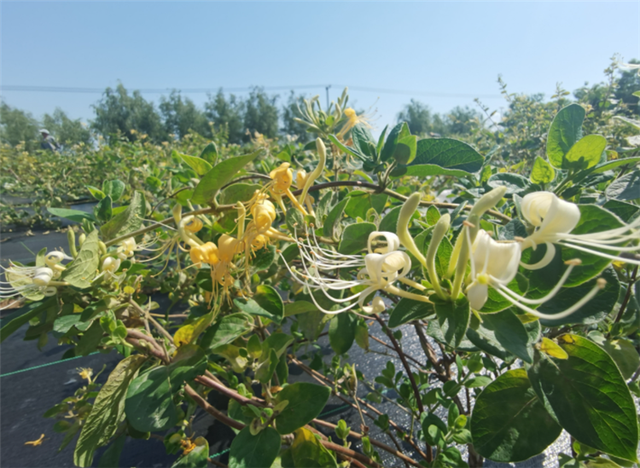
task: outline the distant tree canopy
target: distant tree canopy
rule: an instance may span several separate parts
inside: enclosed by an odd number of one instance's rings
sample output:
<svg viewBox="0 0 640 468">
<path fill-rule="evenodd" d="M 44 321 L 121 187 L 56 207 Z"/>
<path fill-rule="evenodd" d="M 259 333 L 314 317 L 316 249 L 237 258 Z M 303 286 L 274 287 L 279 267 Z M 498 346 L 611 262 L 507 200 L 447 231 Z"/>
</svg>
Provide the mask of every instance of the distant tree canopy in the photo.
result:
<svg viewBox="0 0 640 468">
<path fill-rule="evenodd" d="M 52 115 L 45 114 L 42 121 L 43 126 L 53 135 L 58 143 L 64 146 L 82 143 L 90 146 L 92 139 L 91 129 L 79 119 L 74 120 L 68 117 L 62 109 L 56 108 Z"/>
<path fill-rule="evenodd" d="M 210 138 L 216 137 L 233 144 L 241 144 L 255 137 L 256 132 L 270 138 L 286 135 L 296 137 L 299 142 L 307 142 L 310 138 L 304 126 L 295 120 L 304 95 L 297 95 L 293 90 L 279 106 L 279 95 L 268 95 L 263 88 L 254 87 L 246 97 L 226 94 L 222 88 L 215 94 L 210 94 L 202 108 L 176 90 L 160 98 L 158 105 L 146 100 L 138 90 L 130 92 L 120 83 L 113 89 L 108 87 L 93 107 L 96 116 L 88 125 L 70 118 L 60 108 L 38 120 L 28 113 L 2 102 L 0 106 L 0 141 L 14 146 L 23 141 L 27 150 L 39 148 L 41 139 L 38 130 L 43 127 L 49 130 L 57 142 L 67 147 L 80 143 L 90 145 L 99 134 L 108 142 L 115 138 L 125 138 L 132 141 L 142 138 L 155 143 L 175 139 L 181 139 L 192 132 Z M 434 113 L 426 103 L 411 99 L 397 115 L 397 121 L 407 121 L 412 134 L 424 136 L 446 136 L 464 138 L 477 145 L 481 145 L 483 132 L 509 128 L 513 136 L 517 134 L 518 152 L 531 153 L 541 146 L 542 129 L 548 127 L 550 111 L 572 102 L 570 92 L 559 89 L 549 102 L 541 94 L 533 95 L 509 94 L 504 83 L 499 79 L 502 92 L 509 105 L 498 121 L 478 100 L 482 113 L 469 107 L 456 107 L 447 113 Z M 600 118 L 606 110 L 616 106 L 616 113 L 636 118 L 640 115 L 639 99 L 633 93 L 640 89 L 640 77 L 636 70 L 624 71 L 613 65 L 605 70 L 608 82 L 585 85 L 573 92 L 573 99 L 589 108 L 595 118 Z"/>
<path fill-rule="evenodd" d="M 465 107 L 458 106 L 454 108 L 447 114 L 443 115 L 432 112 L 428 105 L 414 99 L 410 101 L 397 116 L 397 122 L 406 121 L 412 134 L 427 136 L 429 135 L 434 136 L 462 135 L 469 134 L 473 126 L 478 124 L 481 117 L 478 111 L 465 106 Z"/>
<path fill-rule="evenodd" d="M 37 120 L 29 113 L 10 106 L 3 101 L 0 105 L 0 140 L 5 143 L 15 146 L 24 142 L 27 149 L 33 149 L 39 145 L 38 138 L 38 132 L 39 128 Z"/>
<path fill-rule="evenodd" d="M 92 128 L 108 140 L 119 134 L 134 142 L 142 135 L 146 135 L 151 141 L 158 142 L 165 140 L 167 135 L 160 116 L 156 111 L 155 106 L 143 98 L 139 91 L 134 91 L 130 96 L 124 86 L 120 83 L 115 90 L 111 88 L 106 89 L 101 100 L 96 103 L 93 107 L 95 111 L 96 117 L 92 124 Z"/>
</svg>

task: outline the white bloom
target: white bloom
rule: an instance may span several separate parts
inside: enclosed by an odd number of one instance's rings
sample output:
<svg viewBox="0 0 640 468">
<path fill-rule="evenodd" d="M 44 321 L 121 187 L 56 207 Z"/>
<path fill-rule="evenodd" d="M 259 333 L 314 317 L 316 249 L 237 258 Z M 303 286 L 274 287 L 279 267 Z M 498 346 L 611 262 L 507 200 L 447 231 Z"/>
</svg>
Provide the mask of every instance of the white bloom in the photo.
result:
<svg viewBox="0 0 640 468">
<path fill-rule="evenodd" d="M 640 217 L 631 223 L 618 228 L 600 232 L 585 234 L 569 234 L 577 225 L 580 219 L 580 211 L 577 205 L 560 199 L 554 194 L 550 192 L 536 192 L 526 195 L 523 199 L 521 205 L 522 214 L 528 222 L 537 228 L 532 234 L 523 240 L 521 246 L 522 250 L 531 247 L 535 250 L 539 244 L 545 244 L 547 248 L 544 258 L 534 265 L 521 264 L 525 269 L 541 269 L 548 265 L 554 257 L 556 249 L 554 243 L 606 258 L 634 264 L 640 264 L 640 260 L 604 253 L 594 249 L 612 250 L 618 252 L 634 252 L 640 250 L 640 245 L 622 246 L 618 245 L 634 240 L 640 240 Z"/>
<path fill-rule="evenodd" d="M 580 264 L 580 260 L 573 260 L 566 262 L 568 267 L 559 281 L 546 296 L 538 299 L 529 299 L 519 295 L 506 286 L 516 277 L 521 254 L 520 244 L 512 242 L 500 242 L 493 240 L 486 231 L 480 230 L 471 249 L 471 275 L 472 281 L 466 291 L 470 306 L 476 310 L 481 310 L 488 298 L 488 286 L 492 287 L 503 297 L 522 310 L 539 318 L 546 319 L 558 319 L 566 317 L 578 310 L 594 297 L 606 284 L 605 279 L 599 279 L 593 289 L 571 307 L 557 314 L 543 314 L 524 304 L 540 305 L 552 299 L 560 290 L 565 283 L 574 267 Z"/>
<path fill-rule="evenodd" d="M 121 243 L 117 250 L 117 254 L 120 259 L 124 261 L 134 256 L 137 247 L 135 239 L 131 237 L 121 242 Z"/>
<path fill-rule="evenodd" d="M 489 285 L 497 289 L 504 287 L 514 279 L 517 273 L 521 253 L 519 244 L 514 242 L 498 242 L 492 239 L 486 231 L 480 229 L 471 249 L 471 275 L 472 281 L 466 292 L 471 307 L 476 310 L 481 310 L 488 298 L 488 289 Z"/>
<path fill-rule="evenodd" d="M 366 313 L 379 313 L 385 310 L 385 305 L 381 297 L 375 297 L 370 307 L 363 303 L 369 295 L 379 290 L 403 297 L 429 302 L 427 297 L 402 290 L 393 285 L 396 280 L 420 289 L 424 287 L 406 278 L 411 268 L 411 261 L 407 253 L 397 250 L 401 242 L 394 233 L 377 231 L 370 234 L 368 241 L 368 254 L 364 257 L 356 255 L 343 255 L 319 246 L 313 230 L 306 243 L 298 242 L 303 272 L 289 268 L 294 278 L 311 290 L 321 290 L 332 302 L 350 304 L 338 310 L 330 311 L 323 308 L 318 304 L 313 294 L 309 294 L 320 310 L 328 314 L 337 314 L 351 309 L 358 305 Z M 346 298 L 338 299 L 329 294 L 330 290 L 337 291 L 364 287 L 365 289 Z M 340 268 L 361 268 L 354 280 L 339 279 Z M 374 241 L 378 241 L 383 237 L 386 242 L 383 246 L 373 247 Z M 328 276 L 333 273 L 336 277 Z"/>
<path fill-rule="evenodd" d="M 31 298 L 37 296 L 52 296 L 56 294 L 57 290 L 53 284 L 54 272 L 50 267 L 28 267 L 13 264 L 4 270 L 6 281 L 0 283 L 0 298 L 9 298 L 21 295 L 27 298 Z"/>
</svg>

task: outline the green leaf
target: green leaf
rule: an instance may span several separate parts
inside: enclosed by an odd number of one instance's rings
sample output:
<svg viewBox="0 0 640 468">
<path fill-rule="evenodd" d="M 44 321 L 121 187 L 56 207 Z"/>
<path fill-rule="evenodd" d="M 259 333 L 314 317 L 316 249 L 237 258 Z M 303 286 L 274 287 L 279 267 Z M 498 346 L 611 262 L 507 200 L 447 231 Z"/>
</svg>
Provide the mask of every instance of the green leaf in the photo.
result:
<svg viewBox="0 0 640 468">
<path fill-rule="evenodd" d="M 558 343 L 570 357 L 566 360 L 552 359 L 541 354 L 534 365 L 529 368 L 528 374 L 538 397 L 544 400 L 545 406 L 571 435 L 581 443 L 617 457 L 637 462 L 638 426 L 635 404 L 621 374 L 611 357 L 602 349 L 587 339 L 576 335 L 566 334 L 558 338 Z"/>
<path fill-rule="evenodd" d="M 345 354 L 351 347 L 355 339 L 357 321 L 355 317 L 347 311 L 336 315 L 331 319 L 329 329 L 329 338 L 331 347 L 337 355 Z"/>
<path fill-rule="evenodd" d="M 562 163 L 562 168 L 569 170 L 581 170 L 588 169 L 597 165 L 602 158 L 602 154 L 605 149 L 607 142 L 605 138 L 599 135 L 587 135 L 575 143 L 564 156 Z"/>
<path fill-rule="evenodd" d="M 339 138 L 334 135 L 329 135 L 329 138 L 334 145 L 343 152 L 351 155 L 357 158 L 362 161 L 366 161 L 368 159 L 366 155 L 362 154 L 361 152 L 354 148 L 348 146 L 342 143 Z"/>
<path fill-rule="evenodd" d="M 608 200 L 603 206 L 603 207 L 617 216 L 623 221 L 628 223 L 635 214 L 640 210 L 640 206 L 629 203 L 623 202 L 616 200 Z"/>
<path fill-rule="evenodd" d="M 178 422 L 178 410 L 173 401 L 169 376 L 169 369 L 163 365 L 152 369 L 138 376 L 131 383 L 126 394 L 125 410 L 128 421 L 136 430 L 143 432 L 153 432 L 166 430 Z"/>
<path fill-rule="evenodd" d="M 289 402 L 282 412 L 275 418 L 277 430 L 281 434 L 288 434 L 305 425 L 315 418 L 319 416 L 330 396 L 332 390 L 328 387 L 302 382 L 298 382 L 287 386 L 277 394 L 276 400 L 276 404 L 285 401 Z"/>
<path fill-rule="evenodd" d="M 547 139 L 546 148 L 546 152 L 550 163 L 555 167 L 561 169 L 563 165 L 564 158 L 571 148 L 582 136 L 582 125 L 585 115 L 585 111 L 583 107 L 577 104 L 572 104 L 560 110 L 554 119 L 550 127 Z"/>
<path fill-rule="evenodd" d="M 203 176 L 200 182 L 196 187 L 191 201 L 195 204 L 206 204 L 212 202 L 218 191 L 225 185 L 245 166 L 256 158 L 261 152 L 260 150 L 247 155 L 230 158 L 219 163 Z"/>
<path fill-rule="evenodd" d="M 90 192 L 93 197 L 97 200 L 101 200 L 102 199 L 106 196 L 104 192 L 97 188 L 89 185 L 86 185 L 86 187 Z"/>
<path fill-rule="evenodd" d="M 144 196 L 141 192 L 135 191 L 128 207 L 122 212 L 117 214 L 108 222 L 101 227 L 100 231 L 105 241 L 128 234 L 141 228 L 146 212 L 146 202 Z"/>
<path fill-rule="evenodd" d="M 94 208 L 94 213 L 97 219 L 104 222 L 109 220 L 112 215 L 112 198 L 108 195 L 98 202 L 98 203 Z"/>
<path fill-rule="evenodd" d="M 178 156 L 194 170 L 199 176 L 203 176 L 213 168 L 206 160 L 196 157 L 180 153 L 174 150 L 174 157 Z"/>
<path fill-rule="evenodd" d="M 388 324 L 389 327 L 394 328 L 415 320 L 423 319 L 435 313 L 433 304 L 431 304 L 406 298 L 402 298 L 395 306 L 393 310 L 391 311 Z"/>
<path fill-rule="evenodd" d="M 490 339 L 495 340 L 498 344 L 524 361 L 530 364 L 533 360 L 533 350 L 531 346 L 529 336 L 523 324 L 511 310 L 505 310 L 494 314 L 482 314 L 482 326 L 486 334 Z"/>
<path fill-rule="evenodd" d="M 407 165 L 411 163 L 415 159 L 417 152 L 417 136 L 413 135 L 408 135 L 398 139 L 397 145 L 393 157 L 399 165 Z"/>
<path fill-rule="evenodd" d="M 248 298 L 244 304 L 239 298 L 234 300 L 235 305 L 244 312 L 253 315 L 264 316 L 277 323 L 280 323 L 284 317 L 284 304 L 279 294 L 272 286 L 266 285 L 259 285 L 256 289 L 256 293 L 252 299 Z"/>
<path fill-rule="evenodd" d="M 487 183 L 490 187 L 495 188 L 504 186 L 507 188 L 506 195 L 520 194 L 524 193 L 530 188 L 531 184 L 528 179 L 518 174 L 504 173 L 497 173 L 490 177 Z"/>
<path fill-rule="evenodd" d="M 430 138 L 417 141 L 417 154 L 410 166 L 426 165 L 424 164 L 435 165 L 447 169 L 464 171 L 470 173 L 475 173 L 481 169 L 484 159 L 476 150 L 464 142 L 452 139 L 444 138 Z"/>
<path fill-rule="evenodd" d="M 110 196 L 113 202 L 117 202 L 121 198 L 124 193 L 126 187 L 124 183 L 119 180 L 115 179 L 113 180 L 104 181 L 103 184 L 102 189 L 106 196 Z"/>
<path fill-rule="evenodd" d="M 62 273 L 61 279 L 76 287 L 83 289 L 91 286 L 91 281 L 96 275 L 100 260 L 98 231 L 94 230 L 88 235 L 79 252 L 77 257 L 70 263 Z"/>
<path fill-rule="evenodd" d="M 609 339 L 605 341 L 601 345 L 613 359 L 625 380 L 630 379 L 640 365 L 640 357 L 633 343 L 625 338 L 619 338 L 617 339 Z"/>
<path fill-rule="evenodd" d="M 215 164 L 219 156 L 218 149 L 215 142 L 210 142 L 203 150 L 201 154 L 200 153 L 200 158 L 207 161 L 211 164 Z"/>
<path fill-rule="evenodd" d="M 389 160 L 394 155 L 399 137 L 404 126 L 408 127 L 406 122 L 399 123 L 390 131 L 380 154 L 380 160 L 384 162 Z"/>
<path fill-rule="evenodd" d="M 95 449 L 106 444 L 115 434 L 119 425 L 125 418 L 124 410 L 126 393 L 129 384 L 147 358 L 143 355 L 136 354 L 128 357 L 119 362 L 109 376 L 108 380 L 99 391 L 92 408 L 82 428 L 74 453 L 74 462 L 77 467 L 88 467 L 92 465 Z"/>
<path fill-rule="evenodd" d="M 605 191 L 605 195 L 609 198 L 620 200 L 633 200 L 640 199 L 640 171 L 636 170 L 637 171 L 630 172 L 617 179 L 608 186 Z"/>
<path fill-rule="evenodd" d="M 338 252 L 344 254 L 355 254 L 366 248 L 369 236 L 373 232 L 377 230 L 376 225 L 372 223 L 368 223 L 358 223 L 347 225 L 343 232 L 338 249 Z"/>
<path fill-rule="evenodd" d="M 491 383 L 492 381 L 491 377 L 485 376 L 478 376 L 469 379 L 465 381 L 464 386 L 467 388 L 473 388 L 484 387 Z"/>
<path fill-rule="evenodd" d="M 453 303 L 453 302 L 434 299 L 434 305 L 439 324 L 446 344 L 455 349 L 459 346 L 466 333 L 470 319 L 470 309 L 469 304 L 466 298 L 462 298 Z"/>
<path fill-rule="evenodd" d="M 599 322 L 611 312 L 616 303 L 621 285 L 613 267 L 609 266 L 602 273 L 601 277 L 607 282 L 605 288 L 597 293 L 587 304 L 577 311 L 567 317 L 555 320 L 541 319 L 540 322 L 544 325 L 550 327 L 556 327 L 568 324 L 574 324 L 578 323 L 587 324 L 595 324 Z M 592 290 L 598 279 L 594 279 L 575 287 L 561 289 L 552 300 L 546 302 L 540 306 L 537 310 L 543 313 L 548 314 L 560 313 L 573 305 L 581 299 Z"/>
<path fill-rule="evenodd" d="M 470 173 L 466 171 L 457 169 L 449 169 L 433 164 L 421 164 L 419 165 L 412 165 L 407 167 L 405 172 L 402 174 L 393 175 L 393 178 L 403 177 L 404 176 L 425 177 L 441 175 L 457 177 L 461 178 L 470 176 Z"/>
<path fill-rule="evenodd" d="M 256 190 L 262 189 L 262 185 L 258 184 L 235 183 L 222 190 L 220 197 L 220 203 L 225 204 L 234 204 L 238 202 L 245 202 L 250 200 L 254 195 Z"/>
<path fill-rule="evenodd" d="M 32 319 L 51 308 L 59 308 L 56 297 L 52 297 L 42 302 L 32 303 L 12 314 L 11 318 L 5 325 L 4 323 L 8 318 L 3 321 L 3 325 L 0 331 L 0 343 L 4 341 L 9 336 L 31 320 Z"/>
<path fill-rule="evenodd" d="M 634 165 L 640 161 L 640 157 L 631 157 L 629 158 L 623 158 L 610 161 L 600 164 L 593 168 L 585 172 L 588 174 L 596 174 L 608 171 L 624 165 Z"/>
<path fill-rule="evenodd" d="M 274 349 L 270 349 L 268 353 L 263 353 L 262 357 L 258 366 L 255 372 L 255 379 L 264 384 L 268 384 L 272 377 L 277 367 L 279 360 L 277 353 Z"/>
<path fill-rule="evenodd" d="M 323 224 L 323 234 L 325 237 L 332 238 L 334 237 L 336 230 L 336 226 L 339 222 L 342 217 L 346 205 L 349 201 L 349 198 L 345 198 L 333 207 L 327 216 Z"/>
<path fill-rule="evenodd" d="M 276 247 L 273 245 L 267 245 L 261 249 L 254 252 L 255 256 L 251 264 L 255 271 L 260 271 L 268 269 L 274 261 L 277 255 L 276 251 Z"/>
<path fill-rule="evenodd" d="M 276 430 L 270 427 L 265 428 L 256 435 L 252 435 L 249 427 L 245 427 L 236 436 L 232 442 L 230 449 L 229 462 L 229 468 L 242 468 L 271 467 L 280 450 L 281 443 L 280 436 Z"/>
<path fill-rule="evenodd" d="M 356 150 L 372 159 L 376 156 L 376 143 L 368 128 L 362 124 L 356 124 L 351 131 L 351 135 L 354 146 Z"/>
<path fill-rule="evenodd" d="M 253 318 L 249 315 L 245 313 L 235 313 L 218 318 L 215 324 L 210 327 L 204 334 L 201 340 L 201 345 L 204 349 L 212 351 L 221 346 L 231 343 L 237 338 L 249 332 L 253 329 Z"/>
<path fill-rule="evenodd" d="M 302 300 L 297 300 L 292 303 L 285 304 L 285 317 L 302 314 L 318 310 L 316 306 L 311 302 L 306 301 Z"/>
<path fill-rule="evenodd" d="M 544 184 L 549 183 L 553 181 L 555 177 L 555 171 L 549 163 L 539 156 L 536 158 L 531 172 L 530 179 L 532 183 L 540 184 Z"/>
<path fill-rule="evenodd" d="M 123 447 L 126 440 L 126 433 L 123 433 L 115 439 L 103 453 L 98 463 L 98 468 L 116 468 L 120 466 L 120 458 Z"/>
<path fill-rule="evenodd" d="M 560 435 L 562 429 L 547 412 L 531 386 L 524 369 L 515 369 L 502 374 L 481 393 L 477 399 L 472 413 L 470 426 L 475 450 L 484 457 L 494 461 L 506 463 L 522 461 L 540 453 Z"/>
<path fill-rule="evenodd" d="M 47 209 L 52 215 L 71 220 L 80 223 L 85 219 L 94 222 L 97 220 L 91 213 L 87 213 L 82 211 L 71 209 L 59 208 L 55 208 L 47 207 Z"/>
<path fill-rule="evenodd" d="M 180 390 L 183 384 L 192 380 L 205 372 L 207 364 L 205 353 L 198 345 L 191 344 L 181 346 L 173 357 L 171 363 L 167 367 L 171 384 L 172 392 L 176 392 Z"/>
</svg>

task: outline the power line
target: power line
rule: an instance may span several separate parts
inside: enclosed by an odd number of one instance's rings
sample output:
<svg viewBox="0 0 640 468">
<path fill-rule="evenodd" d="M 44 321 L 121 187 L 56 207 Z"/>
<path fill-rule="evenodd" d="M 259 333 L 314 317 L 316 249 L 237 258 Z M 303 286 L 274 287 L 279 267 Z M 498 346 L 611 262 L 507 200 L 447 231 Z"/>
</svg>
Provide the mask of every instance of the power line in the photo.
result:
<svg viewBox="0 0 640 468">
<path fill-rule="evenodd" d="M 447 98 L 464 98 L 503 99 L 503 95 L 497 94 L 446 93 L 442 92 L 402 90 L 382 88 L 375 88 L 359 86 L 349 86 L 349 90 L 387 94 L 406 95 Z M 65 87 L 43 86 L 13 85 L 1 85 L 0 89 L 4 91 L 33 92 L 68 93 L 102 94 L 105 90 L 101 88 Z M 213 93 L 221 90 L 225 92 L 248 92 L 254 89 L 253 87 L 242 87 L 228 88 L 220 87 L 218 88 L 187 88 L 183 89 L 171 88 L 153 88 L 135 89 L 139 92 L 153 94 L 169 93 L 175 89 L 182 93 L 188 94 L 192 93 L 196 94 L 201 93 Z M 266 91 L 275 91 L 301 89 L 327 89 L 333 86 L 340 88 L 348 87 L 343 85 L 322 85 L 317 85 L 264 86 L 260 88 Z"/>
</svg>

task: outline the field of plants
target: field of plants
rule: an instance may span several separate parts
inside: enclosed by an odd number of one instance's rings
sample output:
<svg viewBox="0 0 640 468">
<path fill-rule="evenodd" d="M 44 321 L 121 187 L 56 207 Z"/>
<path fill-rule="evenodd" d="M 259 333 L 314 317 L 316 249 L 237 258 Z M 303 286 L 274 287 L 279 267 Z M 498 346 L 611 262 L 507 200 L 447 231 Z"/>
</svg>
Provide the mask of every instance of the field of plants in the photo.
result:
<svg viewBox="0 0 640 468">
<path fill-rule="evenodd" d="M 52 151 L 6 142 L 0 148 L 3 235 L 23 229 L 59 230 L 61 218 L 71 222 L 64 251 L 40 250 L 29 263 L 3 260 L 2 307 L 15 310 L 0 330 L 1 341 L 28 324 L 24 339 L 69 346 L 64 359 L 116 351 L 121 358 L 103 385 L 97 384 L 93 369 L 82 370 L 86 385 L 45 413 L 46 423 L 73 445 L 75 466 L 118 466 L 125 439 L 161 439 L 168 454 L 178 455 L 174 467 L 226 466 L 212 456 L 207 437 L 193 428 L 194 417 L 204 413 L 235 431 L 228 455 L 228 467 L 479 467 L 491 462 L 521 462 L 542 453 L 567 431 L 572 451 L 559 455 L 558 467 L 637 467 L 640 360 L 640 124 L 638 103 L 640 80 L 635 70 L 622 73 L 614 65 L 606 70 L 607 82 L 568 93 L 560 87 L 551 100 L 512 93 L 500 82 L 509 109 L 499 117 L 478 100 L 478 111 L 460 110 L 443 117 L 430 115 L 427 108 L 412 100 L 396 123 L 374 138 L 369 117 L 351 107 L 347 90 L 326 108 L 315 98 L 296 100 L 290 126 L 304 132 L 294 138 L 250 131 L 244 142 L 232 142 L 228 122 L 161 142 L 134 128 Z M 324 419 L 330 399 L 356 411 L 357 423 Z M 349 354 L 382 352 L 386 363 L 378 372 L 356 364 Z M 401 420 L 378 409 L 391 403 Z M 227 408 L 216 407 L 214 395 L 229 399 Z M 73 208 L 78 201 L 92 203 L 89 211 Z M 328 338 L 330 353 L 318 343 Z"/>
</svg>

